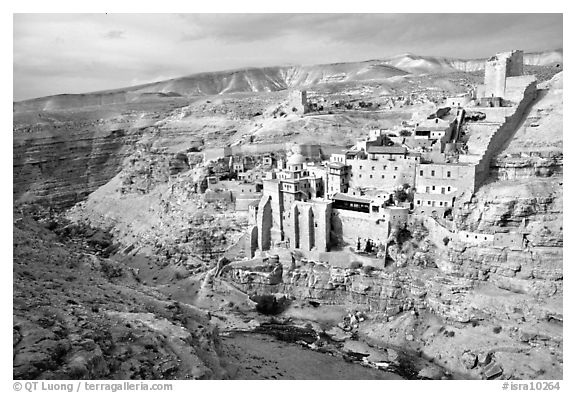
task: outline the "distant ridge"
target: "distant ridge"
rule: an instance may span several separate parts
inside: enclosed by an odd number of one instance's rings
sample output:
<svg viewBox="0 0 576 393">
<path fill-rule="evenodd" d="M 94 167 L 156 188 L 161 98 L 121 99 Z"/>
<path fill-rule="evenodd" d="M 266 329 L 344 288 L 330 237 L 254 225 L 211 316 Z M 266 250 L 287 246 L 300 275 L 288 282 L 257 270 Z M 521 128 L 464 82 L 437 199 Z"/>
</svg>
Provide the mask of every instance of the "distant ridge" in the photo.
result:
<svg viewBox="0 0 576 393">
<path fill-rule="evenodd" d="M 264 92 L 279 91 L 291 88 L 308 88 L 319 84 L 374 80 L 382 80 L 409 75 L 436 74 L 455 72 L 471 72 L 483 70 L 486 59 L 459 59 L 429 56 L 421 56 L 408 53 L 387 58 L 357 62 L 294 66 L 279 66 L 255 68 L 247 68 L 225 71 L 199 73 L 157 82 L 111 90 L 79 94 L 64 94 L 31 99 L 14 103 L 14 111 L 39 110 L 53 110 L 132 102 L 146 95 L 157 94 L 159 98 L 181 96 L 186 97 L 241 92 Z M 563 62 L 563 49 L 531 53 L 524 53 L 525 65 L 552 65 Z"/>
</svg>

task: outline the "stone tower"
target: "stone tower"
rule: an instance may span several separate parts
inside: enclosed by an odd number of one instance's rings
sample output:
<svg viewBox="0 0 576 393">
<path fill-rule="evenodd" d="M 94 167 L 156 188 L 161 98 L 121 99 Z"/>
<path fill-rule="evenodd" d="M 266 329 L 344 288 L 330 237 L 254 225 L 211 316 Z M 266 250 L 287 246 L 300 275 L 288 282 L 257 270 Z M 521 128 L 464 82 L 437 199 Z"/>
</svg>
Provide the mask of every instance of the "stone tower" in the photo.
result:
<svg viewBox="0 0 576 393">
<path fill-rule="evenodd" d="M 300 114 L 304 114 L 308 112 L 307 91 L 293 90 L 289 92 L 288 102 L 288 106 L 287 111 L 292 112 L 294 107 L 296 109 L 296 113 Z"/>
<path fill-rule="evenodd" d="M 485 86 L 484 97 L 505 97 L 506 81 L 507 77 L 519 76 L 523 75 L 523 51 L 519 50 L 515 50 L 513 51 L 500 53 L 495 55 L 486 62 L 484 86 Z"/>
</svg>

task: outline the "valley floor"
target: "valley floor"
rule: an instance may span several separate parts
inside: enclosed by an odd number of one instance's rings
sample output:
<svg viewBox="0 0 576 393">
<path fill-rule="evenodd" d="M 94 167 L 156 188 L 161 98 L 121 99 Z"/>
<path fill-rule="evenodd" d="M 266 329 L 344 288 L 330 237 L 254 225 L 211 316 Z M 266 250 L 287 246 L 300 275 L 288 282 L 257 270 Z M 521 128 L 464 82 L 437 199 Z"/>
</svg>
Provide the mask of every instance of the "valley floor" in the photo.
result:
<svg viewBox="0 0 576 393">
<path fill-rule="evenodd" d="M 304 348 L 297 344 L 282 342 L 268 336 L 259 334 L 236 334 L 229 337 L 222 337 L 223 357 L 232 378 L 245 380 L 258 379 L 303 380 L 321 379 L 326 380 L 379 380 L 402 379 L 399 375 L 347 362 L 342 357 L 318 352 Z"/>
</svg>

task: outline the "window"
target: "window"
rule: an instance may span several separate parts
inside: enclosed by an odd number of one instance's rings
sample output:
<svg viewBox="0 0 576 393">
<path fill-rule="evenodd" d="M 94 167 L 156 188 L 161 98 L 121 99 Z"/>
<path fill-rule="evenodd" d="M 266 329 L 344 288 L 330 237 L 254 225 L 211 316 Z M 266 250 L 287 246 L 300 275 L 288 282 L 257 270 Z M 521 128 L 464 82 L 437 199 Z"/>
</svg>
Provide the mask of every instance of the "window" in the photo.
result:
<svg viewBox="0 0 576 393">
<path fill-rule="evenodd" d="M 427 201 L 427 204 L 430 205 L 431 205 L 431 201 Z"/>
<path fill-rule="evenodd" d="M 359 167 L 360 171 L 363 167 L 361 164 Z"/>
<path fill-rule="evenodd" d="M 363 176 L 360 174 L 357 176 L 360 178 Z"/>
<path fill-rule="evenodd" d="M 386 164 L 385 166 L 384 164 L 383 169 L 386 170 L 387 168 Z"/>
<path fill-rule="evenodd" d="M 429 193 L 430 191 L 430 187 L 428 186 L 426 186 L 426 193 Z"/>
<path fill-rule="evenodd" d="M 444 194 L 445 194 L 445 189 L 443 186 L 441 189 L 441 193 Z"/>
<path fill-rule="evenodd" d="M 417 204 L 420 205 L 421 203 L 421 201 L 419 200 L 417 200 Z"/>
<path fill-rule="evenodd" d="M 435 190 L 435 186 L 432 186 L 432 190 Z"/>
<path fill-rule="evenodd" d="M 435 172 L 433 169 L 431 172 L 431 176 L 435 176 Z"/>
<path fill-rule="evenodd" d="M 374 170 L 375 170 L 375 167 L 373 165 L 371 169 Z"/>
<path fill-rule="evenodd" d="M 383 175 L 382 173 L 381 178 L 384 179 L 385 177 L 384 173 Z"/>
<path fill-rule="evenodd" d="M 373 175 L 371 173 L 369 177 L 372 178 L 373 178 Z"/>
<path fill-rule="evenodd" d="M 451 172 L 449 171 L 447 171 L 447 177 L 450 178 L 451 176 Z"/>
<path fill-rule="evenodd" d="M 449 192 L 451 191 L 451 187 L 449 185 L 447 188 L 448 193 Z"/>
<path fill-rule="evenodd" d="M 398 167 L 395 167 L 394 170 L 397 171 L 398 169 Z"/>
<path fill-rule="evenodd" d="M 396 175 L 394 175 L 393 178 L 396 179 Z"/>
<path fill-rule="evenodd" d="M 423 176 L 423 172 L 425 171 L 421 170 L 420 171 L 420 176 Z"/>
</svg>

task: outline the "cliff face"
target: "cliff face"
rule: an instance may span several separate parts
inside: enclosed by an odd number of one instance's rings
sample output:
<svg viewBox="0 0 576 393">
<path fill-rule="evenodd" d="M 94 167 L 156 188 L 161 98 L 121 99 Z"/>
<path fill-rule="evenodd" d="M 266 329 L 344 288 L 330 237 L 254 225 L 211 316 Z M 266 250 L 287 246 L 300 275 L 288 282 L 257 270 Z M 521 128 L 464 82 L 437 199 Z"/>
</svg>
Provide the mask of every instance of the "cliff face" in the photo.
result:
<svg viewBox="0 0 576 393">
<path fill-rule="evenodd" d="M 153 167 L 139 168 L 142 173 L 162 172 L 166 177 L 188 166 L 176 153 L 187 150 L 182 144 L 183 139 L 194 139 L 188 130 L 167 127 L 160 135 L 157 124 L 162 119 L 169 117 L 180 104 L 176 102 L 157 102 L 147 105 L 106 105 L 83 110 L 67 110 L 43 112 L 23 112 L 14 114 L 13 155 L 13 197 L 15 202 L 39 202 L 56 209 L 67 208 L 82 200 L 116 176 L 126 164 L 126 159 L 146 147 L 150 155 L 156 152 L 157 160 L 166 164 L 157 170 Z"/>
<path fill-rule="evenodd" d="M 13 171 L 14 199 L 18 201 L 39 200 L 55 208 L 68 207 L 81 200 L 115 176 L 120 169 L 123 160 L 132 145 L 139 137 L 139 132 L 121 129 L 106 131 L 92 130 L 72 131 L 65 134 L 44 132 L 44 135 L 30 134 L 15 135 L 13 150 L 14 154 Z"/>
<path fill-rule="evenodd" d="M 455 243 L 444 249 L 444 255 L 436 261 L 438 268 L 416 266 L 414 260 L 424 258 L 420 255 L 404 267 L 389 266 L 381 270 L 339 268 L 311 262 L 298 263 L 291 269 L 287 260 L 280 275 L 265 262 L 246 265 L 242 263 L 228 265 L 222 275 L 242 291 L 252 295 L 276 294 L 299 300 L 314 300 L 323 305 L 338 305 L 350 310 L 364 310 L 368 320 L 359 324 L 358 331 L 363 338 L 414 350 L 450 370 L 474 378 L 487 378 L 494 369 L 508 377 L 517 378 L 562 376 L 562 325 L 563 321 L 562 300 L 563 290 L 562 249 L 557 247 L 532 248 L 528 251 L 515 251 L 490 247 L 465 246 Z M 466 359 L 470 355 L 475 359 L 471 365 Z M 552 367 L 541 367 L 542 361 Z M 482 358 L 484 363 L 475 363 Z"/>
<path fill-rule="evenodd" d="M 533 247 L 563 247 L 563 141 L 562 137 L 563 97 L 563 74 L 559 73 L 546 83 L 541 84 L 536 101 L 528 110 L 514 136 L 501 150 L 491 162 L 490 175 L 485 185 L 481 187 L 472 200 L 461 204 L 454 214 L 458 228 L 491 233 L 506 228 L 521 229 L 527 232 L 527 239 Z"/>
<path fill-rule="evenodd" d="M 98 254 L 94 248 L 85 245 L 86 237 L 69 235 L 75 230 L 73 226 L 61 227 L 50 221 L 35 220 L 17 213 L 14 218 L 13 361 L 13 378 L 18 379 L 184 379 L 223 378 L 227 375 L 220 363 L 219 342 L 216 331 L 202 312 L 174 301 L 154 288 L 141 284 L 134 269 Z"/>
<path fill-rule="evenodd" d="M 455 229 L 491 233 L 505 230 L 525 233 L 526 248 L 469 245 L 454 239 L 445 245 L 430 233 L 428 237 L 438 248 L 433 259 L 437 267 L 425 267 L 416 261 L 427 259 L 425 250 L 407 258 L 407 266 L 388 266 L 379 271 L 365 272 L 361 269 L 344 269 L 310 263 L 297 266 L 295 270 L 285 269 L 282 279 L 272 283 L 266 278 L 251 273 L 249 268 L 231 265 L 227 277 L 247 293 L 282 293 L 300 299 L 307 299 L 369 310 L 372 321 L 359 330 L 369 337 L 415 348 L 436 359 L 440 359 L 452 369 L 476 376 L 480 359 L 486 364 L 486 353 L 490 353 L 492 365 L 480 373 L 485 377 L 495 369 L 511 377 L 530 378 L 562 374 L 563 296 L 563 170 L 562 135 L 562 73 L 541 87 L 536 102 L 528 108 L 514 137 L 502 147 L 490 166 L 490 175 L 486 182 L 470 200 L 459 204 L 453 211 Z M 444 338 L 431 328 L 434 324 L 428 313 L 451 327 L 453 335 Z M 419 332 L 408 339 L 400 331 Z M 550 364 L 554 369 L 545 370 L 539 364 Z M 395 255 L 397 261 L 403 255 Z"/>
</svg>

